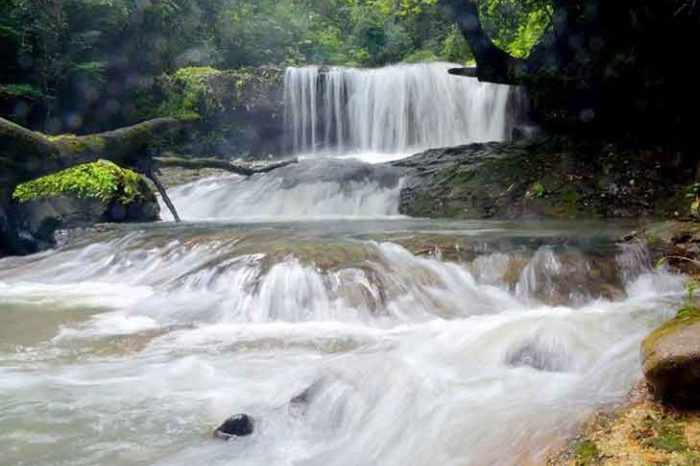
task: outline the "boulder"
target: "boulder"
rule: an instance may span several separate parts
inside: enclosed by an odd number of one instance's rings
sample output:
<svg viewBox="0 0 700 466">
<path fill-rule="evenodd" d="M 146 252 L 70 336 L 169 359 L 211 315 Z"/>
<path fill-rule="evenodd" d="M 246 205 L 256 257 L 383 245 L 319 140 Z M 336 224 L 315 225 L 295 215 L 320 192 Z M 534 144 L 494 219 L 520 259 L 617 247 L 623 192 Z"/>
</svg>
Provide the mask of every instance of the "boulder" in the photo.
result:
<svg viewBox="0 0 700 466">
<path fill-rule="evenodd" d="M 90 226 L 96 223 L 156 222 L 159 218 L 159 208 L 156 196 L 147 183 L 140 175 L 107 161 L 102 160 L 97 162 L 78 166 L 22 184 L 15 189 L 14 197 L 17 202 L 13 207 L 19 235 L 20 248 L 23 253 L 31 253 L 51 246 L 55 243 L 54 234 L 57 230 L 62 230 Z"/>
<path fill-rule="evenodd" d="M 668 173 L 682 173 L 663 150 L 641 150 L 618 143 L 604 143 L 561 136 L 551 138 L 506 142 L 482 143 L 428 150 L 405 159 L 389 163 L 404 173 L 399 209 L 401 214 L 417 217 L 474 219 L 538 219 L 637 218 L 641 217 L 676 218 L 689 213 L 692 204 L 685 196 L 687 181 Z"/>
<path fill-rule="evenodd" d="M 642 343 L 642 358 L 644 373 L 649 385 L 657 396 L 668 403 L 681 407 L 690 408 L 700 408 L 700 312 L 691 311 L 668 322 L 656 330 Z"/>
<path fill-rule="evenodd" d="M 251 435 L 254 430 L 254 423 L 251 417 L 245 414 L 237 414 L 226 420 L 222 425 L 218 427 L 214 433 L 214 437 L 225 440 L 229 440 L 234 437 L 243 437 Z"/>
</svg>

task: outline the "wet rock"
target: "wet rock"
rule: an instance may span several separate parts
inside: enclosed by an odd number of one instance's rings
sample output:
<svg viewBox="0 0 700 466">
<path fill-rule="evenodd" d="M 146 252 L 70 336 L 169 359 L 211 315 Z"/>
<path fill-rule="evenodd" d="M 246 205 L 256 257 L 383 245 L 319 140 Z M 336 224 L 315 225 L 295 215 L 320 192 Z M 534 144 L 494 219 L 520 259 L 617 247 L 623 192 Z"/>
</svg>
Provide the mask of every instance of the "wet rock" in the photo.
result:
<svg viewBox="0 0 700 466">
<path fill-rule="evenodd" d="M 254 431 L 254 423 L 252 418 L 245 414 L 237 414 L 226 420 L 222 425 L 218 427 L 214 433 L 214 437 L 225 440 L 228 440 L 234 437 L 241 437 L 250 436 Z"/>
<path fill-rule="evenodd" d="M 295 405 L 305 405 L 309 404 L 312 400 L 321 390 L 325 384 L 325 379 L 321 378 L 312 383 L 310 386 L 290 400 L 290 404 Z"/>
<path fill-rule="evenodd" d="M 656 395 L 666 402 L 682 407 L 700 408 L 700 312 L 689 312 L 668 322 L 656 330 L 642 344 L 642 358 L 645 377 Z"/>
<path fill-rule="evenodd" d="M 29 201 L 18 206 L 18 214 L 21 224 L 21 228 L 43 246 L 36 249 L 43 249 L 55 243 L 55 232 L 60 229 L 69 229 L 85 227 L 104 222 L 122 223 L 135 222 L 149 222 L 158 220 L 159 210 L 156 198 L 149 194 L 145 201 L 136 201 L 126 205 L 118 202 L 105 203 L 97 199 L 85 198 L 80 198 L 76 196 L 60 196 Z"/>
<path fill-rule="evenodd" d="M 622 145 L 602 153 L 598 143 L 558 136 L 551 138 L 497 143 L 475 144 L 430 150 L 390 164 L 404 171 L 404 180 L 400 197 L 400 213 L 418 217 L 478 219 L 482 218 L 515 219 L 557 218 L 562 219 L 664 217 L 672 218 L 689 210 L 690 202 L 683 198 L 684 186 L 667 175 L 671 162 L 663 151 L 650 150 L 644 151 Z"/>
<path fill-rule="evenodd" d="M 530 367 L 537 370 L 549 372 L 561 372 L 565 371 L 568 364 L 565 349 L 557 347 L 559 345 L 544 345 L 535 338 L 515 348 L 508 353 L 506 357 L 506 363 L 511 366 L 516 367 Z"/>
</svg>

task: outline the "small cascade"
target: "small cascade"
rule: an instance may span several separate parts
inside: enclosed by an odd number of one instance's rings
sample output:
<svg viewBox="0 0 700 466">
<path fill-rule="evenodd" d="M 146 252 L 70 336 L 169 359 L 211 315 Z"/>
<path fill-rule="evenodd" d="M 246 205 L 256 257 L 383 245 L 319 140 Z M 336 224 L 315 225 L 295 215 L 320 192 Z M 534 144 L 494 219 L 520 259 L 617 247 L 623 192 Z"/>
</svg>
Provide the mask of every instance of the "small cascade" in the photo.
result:
<svg viewBox="0 0 700 466">
<path fill-rule="evenodd" d="M 169 190 L 170 196 L 177 206 L 180 214 L 185 220 L 276 220 L 360 217 L 394 217 L 399 215 L 399 195 L 401 188 L 401 180 L 397 172 L 388 167 L 377 167 L 350 160 L 323 159 L 319 160 L 303 160 L 298 163 L 268 173 L 246 178 L 235 175 L 207 178 Z M 164 220 L 171 220 L 166 208 L 162 206 Z"/>
<path fill-rule="evenodd" d="M 452 76 L 447 72 L 453 65 L 442 63 L 397 65 L 376 69 L 358 69 L 339 67 L 324 69 L 317 67 L 288 68 L 285 77 L 285 110 L 288 145 L 297 153 L 316 153 L 339 155 L 358 152 L 407 154 L 430 148 L 449 146 L 475 142 L 507 140 L 513 123 L 509 117 L 509 109 L 518 99 L 509 99 L 514 90 L 507 86 L 481 83 L 474 79 Z"/>
</svg>

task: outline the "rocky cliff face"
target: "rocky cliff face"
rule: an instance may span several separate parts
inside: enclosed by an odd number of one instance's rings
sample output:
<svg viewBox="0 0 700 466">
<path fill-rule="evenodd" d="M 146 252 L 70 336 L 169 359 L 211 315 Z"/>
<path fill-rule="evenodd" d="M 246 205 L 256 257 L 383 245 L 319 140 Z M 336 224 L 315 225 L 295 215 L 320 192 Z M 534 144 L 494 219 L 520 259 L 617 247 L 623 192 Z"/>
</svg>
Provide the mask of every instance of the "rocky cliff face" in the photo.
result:
<svg viewBox="0 0 700 466">
<path fill-rule="evenodd" d="M 218 70 L 210 68 L 184 68 L 160 80 L 160 90 L 163 102 L 155 113 L 159 115 L 173 115 L 191 112 L 197 113 L 201 117 L 202 123 L 196 132 L 190 136 L 190 142 L 177 148 L 183 154 L 201 157 L 236 157 L 265 158 L 271 155 L 278 156 L 284 153 L 284 69 L 275 67 L 260 67 L 231 70 Z"/>
</svg>

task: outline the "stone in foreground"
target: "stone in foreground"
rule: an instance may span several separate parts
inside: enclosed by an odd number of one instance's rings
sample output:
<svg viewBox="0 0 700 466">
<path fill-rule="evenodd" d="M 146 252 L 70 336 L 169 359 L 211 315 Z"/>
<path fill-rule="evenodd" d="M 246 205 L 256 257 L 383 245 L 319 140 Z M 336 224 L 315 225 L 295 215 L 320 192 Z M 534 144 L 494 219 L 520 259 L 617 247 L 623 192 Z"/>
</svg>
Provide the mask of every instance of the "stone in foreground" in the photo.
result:
<svg viewBox="0 0 700 466">
<path fill-rule="evenodd" d="M 237 414 L 226 420 L 222 425 L 218 427 L 214 433 L 214 437 L 225 440 L 228 440 L 234 437 L 243 437 L 251 435 L 254 430 L 254 424 L 252 418 L 245 414 Z"/>
<path fill-rule="evenodd" d="M 650 335 L 644 342 L 642 348 L 642 359 L 645 376 L 655 394 L 664 401 L 680 407 L 689 408 L 700 408 L 700 313 L 693 314 L 675 318 L 662 326 Z"/>
</svg>

